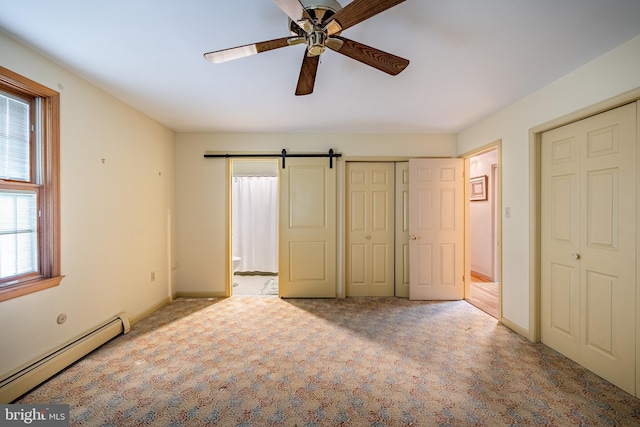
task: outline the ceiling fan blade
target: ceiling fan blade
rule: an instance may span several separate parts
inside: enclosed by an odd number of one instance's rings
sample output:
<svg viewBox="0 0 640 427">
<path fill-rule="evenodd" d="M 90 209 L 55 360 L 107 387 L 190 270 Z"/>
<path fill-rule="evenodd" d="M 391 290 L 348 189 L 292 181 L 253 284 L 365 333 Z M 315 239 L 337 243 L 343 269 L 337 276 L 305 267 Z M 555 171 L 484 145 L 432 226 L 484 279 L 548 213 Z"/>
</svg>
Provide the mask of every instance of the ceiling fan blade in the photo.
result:
<svg viewBox="0 0 640 427">
<path fill-rule="evenodd" d="M 405 1 L 406 0 L 354 0 L 336 13 L 325 25 L 324 28 L 328 35 L 332 35 L 372 17 L 384 11 Z"/>
<path fill-rule="evenodd" d="M 220 63 L 276 49 L 288 46 L 296 43 L 297 38 L 287 37 L 276 39 L 227 49 L 210 52 L 204 54 L 205 59 L 206 59 L 213 63 Z"/>
<path fill-rule="evenodd" d="M 327 43 L 328 47 L 335 51 L 365 64 L 391 75 L 396 75 L 403 71 L 408 66 L 410 61 L 400 57 L 343 37 L 333 36 L 332 39 L 338 39 L 343 42 L 341 47 L 335 48 L 340 44 Z"/>
<path fill-rule="evenodd" d="M 306 51 L 305 51 L 298 82 L 296 89 L 295 95 L 298 96 L 311 94 L 313 92 L 320 56 L 308 56 Z"/>
<path fill-rule="evenodd" d="M 307 33 L 311 32 L 313 29 L 313 20 L 307 11 L 299 0 L 273 0 L 285 13 L 291 20 L 297 24 Z"/>
</svg>

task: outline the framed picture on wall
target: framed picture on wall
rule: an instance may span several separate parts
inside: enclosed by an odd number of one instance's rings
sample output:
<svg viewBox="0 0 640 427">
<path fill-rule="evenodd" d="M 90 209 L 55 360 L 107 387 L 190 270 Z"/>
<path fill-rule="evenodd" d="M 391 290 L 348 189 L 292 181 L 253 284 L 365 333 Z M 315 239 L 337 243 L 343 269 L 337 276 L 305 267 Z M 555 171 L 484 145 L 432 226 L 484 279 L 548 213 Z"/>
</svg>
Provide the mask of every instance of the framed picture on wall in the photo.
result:
<svg viewBox="0 0 640 427">
<path fill-rule="evenodd" d="M 476 177 L 470 179 L 470 186 L 469 191 L 470 197 L 470 201 L 482 201 L 487 200 L 487 175 Z"/>
</svg>

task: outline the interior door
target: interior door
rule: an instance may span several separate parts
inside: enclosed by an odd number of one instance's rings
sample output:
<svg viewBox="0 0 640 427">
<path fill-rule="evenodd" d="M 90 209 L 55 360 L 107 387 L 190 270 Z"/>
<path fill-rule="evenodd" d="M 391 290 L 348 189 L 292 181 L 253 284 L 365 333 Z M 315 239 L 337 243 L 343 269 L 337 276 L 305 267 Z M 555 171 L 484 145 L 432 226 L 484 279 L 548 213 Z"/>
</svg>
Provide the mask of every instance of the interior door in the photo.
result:
<svg viewBox="0 0 640 427">
<path fill-rule="evenodd" d="M 346 248 L 346 296 L 394 296 L 394 211 L 395 171 L 394 164 L 389 162 L 348 162 L 346 169 L 347 183 L 346 211 L 347 225 Z"/>
<path fill-rule="evenodd" d="M 463 177 L 464 168 L 462 159 L 411 159 L 409 163 L 410 243 L 410 300 L 459 300 L 464 298 L 463 261 L 464 221 L 463 198 L 464 194 Z"/>
<path fill-rule="evenodd" d="M 542 134 L 542 194 L 541 203 L 542 255 L 541 259 L 542 341 L 628 392 L 635 395 L 635 364 L 636 200 L 636 104 L 630 104 Z"/>
<path fill-rule="evenodd" d="M 395 231 L 396 235 L 395 240 L 395 296 L 409 298 L 410 268 L 409 241 L 409 162 L 396 162 L 395 197 L 396 217 Z"/>
<path fill-rule="evenodd" d="M 280 188 L 279 291 L 280 297 L 313 297 L 324 298 L 336 296 L 336 159 L 331 169 L 327 158 L 286 158 L 286 168 L 281 169 Z"/>
</svg>

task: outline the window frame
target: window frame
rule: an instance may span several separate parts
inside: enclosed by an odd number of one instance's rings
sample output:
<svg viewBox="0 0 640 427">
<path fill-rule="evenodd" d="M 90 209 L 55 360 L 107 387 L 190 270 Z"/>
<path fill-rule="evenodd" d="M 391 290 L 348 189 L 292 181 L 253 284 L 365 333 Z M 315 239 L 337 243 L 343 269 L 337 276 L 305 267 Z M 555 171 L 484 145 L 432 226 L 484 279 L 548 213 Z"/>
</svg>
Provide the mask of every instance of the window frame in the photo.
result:
<svg viewBox="0 0 640 427">
<path fill-rule="evenodd" d="M 0 66 L 0 90 L 28 98 L 38 98 L 40 102 L 40 117 L 32 116 L 32 120 L 41 122 L 41 182 L 35 182 L 36 171 L 33 167 L 31 171 L 31 184 L 18 181 L 1 181 L 0 186 L 7 189 L 25 189 L 38 192 L 37 200 L 39 213 L 38 228 L 38 272 L 15 276 L 0 281 L 0 302 L 49 288 L 59 285 L 63 277 L 60 271 L 60 117 L 60 93 Z M 37 143 L 32 138 L 32 165 L 35 165 Z M 1 284 L 18 280 L 15 284 L 3 285 Z"/>
</svg>

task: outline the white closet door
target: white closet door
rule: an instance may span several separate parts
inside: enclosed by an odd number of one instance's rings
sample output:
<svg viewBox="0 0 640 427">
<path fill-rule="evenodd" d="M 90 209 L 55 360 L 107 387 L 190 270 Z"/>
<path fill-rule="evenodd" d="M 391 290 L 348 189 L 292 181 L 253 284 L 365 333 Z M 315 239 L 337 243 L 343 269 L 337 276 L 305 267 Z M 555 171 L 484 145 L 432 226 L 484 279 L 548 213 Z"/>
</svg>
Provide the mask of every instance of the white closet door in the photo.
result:
<svg viewBox="0 0 640 427">
<path fill-rule="evenodd" d="M 346 170 L 347 183 L 346 214 L 347 221 L 346 252 L 346 286 L 347 296 L 394 296 L 394 216 L 395 168 L 392 162 L 348 162 Z"/>
<path fill-rule="evenodd" d="M 409 297 L 410 269 L 409 240 L 409 162 L 396 162 L 396 182 L 395 197 L 396 221 L 395 228 L 396 232 L 395 243 L 395 295 L 399 297 Z"/>
<path fill-rule="evenodd" d="M 635 351 L 636 213 L 636 104 L 630 104 L 545 133 L 542 137 L 542 329 L 542 341 L 628 392 L 635 394 Z"/>
<path fill-rule="evenodd" d="M 410 188 L 410 300 L 459 300 L 464 298 L 463 264 L 464 250 L 463 163 L 463 159 L 411 159 L 409 162 Z"/>
</svg>

